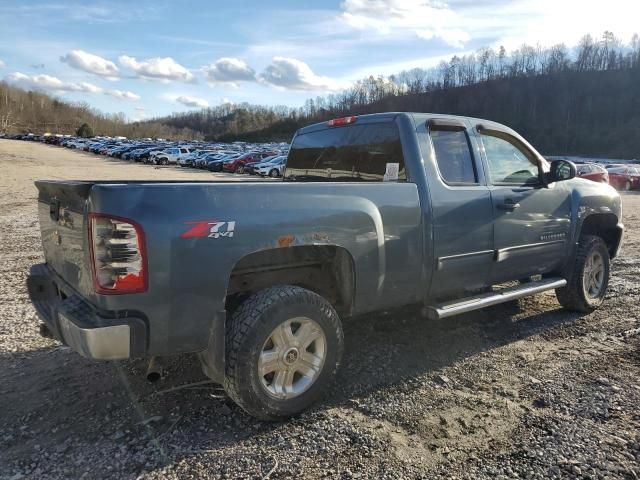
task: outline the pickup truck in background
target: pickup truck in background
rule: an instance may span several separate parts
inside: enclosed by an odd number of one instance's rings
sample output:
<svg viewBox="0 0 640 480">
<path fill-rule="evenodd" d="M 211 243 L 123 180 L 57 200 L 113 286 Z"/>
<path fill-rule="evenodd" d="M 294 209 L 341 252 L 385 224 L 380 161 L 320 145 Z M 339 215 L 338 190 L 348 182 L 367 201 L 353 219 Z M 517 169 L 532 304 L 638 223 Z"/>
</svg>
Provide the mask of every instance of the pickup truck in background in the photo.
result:
<svg viewBox="0 0 640 480">
<path fill-rule="evenodd" d="M 612 187 L 576 178 L 576 166 L 564 159 L 548 163 L 528 142 L 511 129 L 488 120 L 423 113 L 386 113 L 340 118 L 302 128 L 295 135 L 281 182 L 207 182 L 38 181 L 39 215 L 46 263 L 32 266 L 28 282 L 30 297 L 44 323 L 41 329 L 87 357 L 99 360 L 158 357 L 191 352 L 198 353 L 205 374 L 223 385 L 231 398 L 249 413 L 262 419 L 280 419 L 304 410 L 325 393 L 340 362 L 343 349 L 342 323 L 352 316 L 414 304 L 422 306 L 427 317 L 440 319 L 553 289 L 562 307 L 586 313 L 602 304 L 608 285 L 610 260 L 618 254 L 623 232 L 620 196 Z"/>
</svg>

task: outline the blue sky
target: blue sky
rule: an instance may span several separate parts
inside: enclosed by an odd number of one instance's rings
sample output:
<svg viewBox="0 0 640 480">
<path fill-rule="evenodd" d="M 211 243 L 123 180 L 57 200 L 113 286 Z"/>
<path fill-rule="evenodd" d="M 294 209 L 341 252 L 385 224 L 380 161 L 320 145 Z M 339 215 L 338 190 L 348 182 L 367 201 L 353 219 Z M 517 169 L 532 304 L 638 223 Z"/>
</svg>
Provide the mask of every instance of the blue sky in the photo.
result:
<svg viewBox="0 0 640 480">
<path fill-rule="evenodd" d="M 609 29 L 626 42 L 639 27 L 636 21 L 640 16 L 640 3 L 636 0 L 387 0 L 331 0 L 320 2 L 284 0 L 186 1 L 16 1 L 0 0 L 0 79 L 22 87 L 43 90 L 73 101 L 85 101 L 104 112 L 123 112 L 132 120 L 220 104 L 225 101 L 294 106 L 302 105 L 307 98 L 332 93 L 365 76 L 396 73 L 404 69 L 433 66 L 455 54 L 468 53 L 485 46 L 516 48 L 524 42 L 546 45 L 562 42 L 572 46 L 585 32 L 597 36 Z"/>
</svg>

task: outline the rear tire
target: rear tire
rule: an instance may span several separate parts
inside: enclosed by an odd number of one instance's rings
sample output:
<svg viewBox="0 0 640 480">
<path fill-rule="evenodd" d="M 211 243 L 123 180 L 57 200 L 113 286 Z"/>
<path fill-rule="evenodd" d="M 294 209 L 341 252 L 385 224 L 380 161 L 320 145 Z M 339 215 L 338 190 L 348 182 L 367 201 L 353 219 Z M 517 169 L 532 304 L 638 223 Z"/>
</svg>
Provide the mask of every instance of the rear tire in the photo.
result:
<svg viewBox="0 0 640 480">
<path fill-rule="evenodd" d="M 275 178 L 279 176 L 279 173 L 277 169 L 273 169 L 269 172 L 269 176 L 272 178 Z"/>
<path fill-rule="evenodd" d="M 610 259 L 607 247 L 603 239 L 593 235 L 583 235 L 580 239 L 575 257 L 573 271 L 569 283 L 564 287 L 556 289 L 556 295 L 560 304 L 567 310 L 589 313 L 596 309 L 603 303 L 609 281 L 610 267 Z"/>
<path fill-rule="evenodd" d="M 631 184 L 628 180 L 624 182 L 623 189 L 625 191 L 630 191 L 631 189 Z"/>
<path fill-rule="evenodd" d="M 294 415 L 306 409 L 323 395 L 332 381 L 341 359 L 343 348 L 343 334 L 340 320 L 332 305 L 319 295 L 300 287 L 285 285 L 272 287 L 255 293 L 241 304 L 233 314 L 226 336 L 226 359 L 224 387 L 228 395 L 242 408 L 251 415 L 262 420 L 278 420 Z"/>
<path fill-rule="evenodd" d="M 236 166 L 235 173 L 239 174 L 243 174 L 244 172 L 244 166 L 242 165 Z"/>
</svg>

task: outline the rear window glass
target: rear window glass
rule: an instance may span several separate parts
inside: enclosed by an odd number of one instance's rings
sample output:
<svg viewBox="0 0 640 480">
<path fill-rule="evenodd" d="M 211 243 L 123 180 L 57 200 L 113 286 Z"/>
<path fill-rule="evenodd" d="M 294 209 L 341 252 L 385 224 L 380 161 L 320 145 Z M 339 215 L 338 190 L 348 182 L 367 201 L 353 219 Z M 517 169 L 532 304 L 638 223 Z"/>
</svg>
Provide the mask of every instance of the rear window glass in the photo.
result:
<svg viewBox="0 0 640 480">
<path fill-rule="evenodd" d="M 284 178 L 288 180 L 349 181 L 406 181 L 406 174 L 398 128 L 394 122 L 375 123 L 325 129 L 296 136 L 289 153 Z"/>
<path fill-rule="evenodd" d="M 454 129 L 434 129 L 432 126 L 430 133 L 438 168 L 444 181 L 451 184 L 476 184 L 478 181 L 467 135 L 464 130 Z"/>
</svg>

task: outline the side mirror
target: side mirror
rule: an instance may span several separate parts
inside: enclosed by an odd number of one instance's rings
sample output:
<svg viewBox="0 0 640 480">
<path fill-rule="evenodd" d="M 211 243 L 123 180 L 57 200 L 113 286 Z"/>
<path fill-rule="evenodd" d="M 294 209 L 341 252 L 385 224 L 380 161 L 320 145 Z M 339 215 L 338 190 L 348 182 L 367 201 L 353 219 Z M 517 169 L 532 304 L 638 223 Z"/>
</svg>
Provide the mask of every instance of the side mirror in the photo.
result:
<svg viewBox="0 0 640 480">
<path fill-rule="evenodd" d="M 550 167 L 550 171 L 546 175 L 547 183 L 551 183 L 568 180 L 574 178 L 576 175 L 577 171 L 576 167 L 574 163 L 566 160 L 556 160 L 551 162 Z"/>
</svg>

